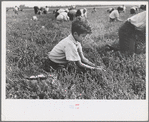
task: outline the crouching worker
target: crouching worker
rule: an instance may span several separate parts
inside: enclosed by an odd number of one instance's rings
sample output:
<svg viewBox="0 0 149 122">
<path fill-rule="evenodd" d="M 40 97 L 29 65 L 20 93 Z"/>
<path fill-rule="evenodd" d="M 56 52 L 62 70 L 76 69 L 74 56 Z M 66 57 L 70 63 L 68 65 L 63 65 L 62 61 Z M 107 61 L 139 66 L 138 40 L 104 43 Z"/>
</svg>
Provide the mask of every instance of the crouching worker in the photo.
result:
<svg viewBox="0 0 149 122">
<path fill-rule="evenodd" d="M 124 21 L 119 18 L 121 12 L 122 14 L 123 10 L 123 9 L 119 7 L 117 9 L 113 10 L 112 9 L 109 16 L 110 22 L 119 21 L 121 22 Z"/>
<path fill-rule="evenodd" d="M 146 22 L 146 11 L 145 11 L 143 12 L 142 12 L 131 17 L 127 19 L 125 23 L 119 28 L 119 38 L 120 50 L 122 51 L 126 51 L 132 53 L 140 53 L 140 52 L 142 49 L 143 53 L 145 51 L 145 38 Z M 140 51 L 139 51 L 139 47 L 137 47 L 142 45 L 144 45 L 144 46 L 140 47 Z"/>
<path fill-rule="evenodd" d="M 83 73 L 85 70 L 86 69 L 93 69 L 102 70 L 102 67 L 97 66 L 84 57 L 82 49 L 81 42 L 85 39 L 86 35 L 91 33 L 91 29 L 87 21 L 77 20 L 76 20 L 72 22 L 71 33 L 70 35 L 59 42 L 48 54 L 48 58 L 49 58 L 46 64 L 46 66 L 47 70 L 50 66 L 54 69 L 58 69 L 64 67 L 66 67 L 69 62 L 74 62 L 78 68 L 82 70 Z"/>
</svg>

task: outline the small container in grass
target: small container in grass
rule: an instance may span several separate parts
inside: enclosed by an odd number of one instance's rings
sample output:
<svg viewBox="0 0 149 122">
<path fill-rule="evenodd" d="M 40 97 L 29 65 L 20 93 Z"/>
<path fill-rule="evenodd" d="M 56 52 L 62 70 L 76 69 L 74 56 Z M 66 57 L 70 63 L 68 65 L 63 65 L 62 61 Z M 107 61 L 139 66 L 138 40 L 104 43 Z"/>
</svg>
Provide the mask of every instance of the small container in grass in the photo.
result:
<svg viewBox="0 0 149 122">
<path fill-rule="evenodd" d="M 26 71 L 26 73 L 24 73 L 24 78 L 30 80 L 39 80 L 37 79 L 43 80 L 47 79 L 47 75 L 44 73 L 38 72 L 34 72 Z"/>
<path fill-rule="evenodd" d="M 48 78 L 43 74 L 41 74 L 39 75 L 33 76 L 33 75 L 25 79 L 31 80 L 36 80 L 37 79 L 44 80 Z"/>
<path fill-rule="evenodd" d="M 37 21 L 38 20 L 37 16 L 33 16 L 32 19 L 32 20 Z"/>
</svg>

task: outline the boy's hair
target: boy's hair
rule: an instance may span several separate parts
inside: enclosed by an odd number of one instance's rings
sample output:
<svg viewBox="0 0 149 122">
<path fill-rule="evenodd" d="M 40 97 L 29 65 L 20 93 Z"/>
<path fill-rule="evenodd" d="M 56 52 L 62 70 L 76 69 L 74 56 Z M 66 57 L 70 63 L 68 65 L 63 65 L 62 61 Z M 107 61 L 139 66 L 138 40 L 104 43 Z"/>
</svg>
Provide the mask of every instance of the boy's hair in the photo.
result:
<svg viewBox="0 0 149 122">
<path fill-rule="evenodd" d="M 88 21 L 86 19 L 84 20 L 80 19 L 76 19 L 76 20 L 72 22 L 72 25 L 71 30 L 72 34 L 75 32 L 77 32 L 78 35 L 86 33 L 87 34 L 88 34 L 92 33 L 91 28 Z"/>
</svg>

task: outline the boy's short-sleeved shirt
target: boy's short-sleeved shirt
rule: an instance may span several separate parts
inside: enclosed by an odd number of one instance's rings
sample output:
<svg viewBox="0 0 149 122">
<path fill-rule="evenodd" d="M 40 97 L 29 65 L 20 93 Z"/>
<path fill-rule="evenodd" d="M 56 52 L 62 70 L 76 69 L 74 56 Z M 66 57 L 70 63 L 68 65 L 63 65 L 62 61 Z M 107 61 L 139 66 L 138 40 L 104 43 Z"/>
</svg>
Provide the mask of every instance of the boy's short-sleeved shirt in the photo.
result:
<svg viewBox="0 0 149 122">
<path fill-rule="evenodd" d="M 146 25 L 146 11 L 139 13 L 127 19 L 131 24 L 132 24 L 138 29 L 144 28 Z"/>
<path fill-rule="evenodd" d="M 48 56 L 50 59 L 51 60 L 56 63 L 68 63 L 68 61 L 77 61 L 81 60 L 80 56 L 79 55 L 79 51 L 82 52 L 82 47 L 80 43 L 76 41 L 72 35 L 71 33 L 69 36 L 59 42 L 48 54 Z"/>
<path fill-rule="evenodd" d="M 114 10 L 110 13 L 109 17 L 112 19 L 115 19 L 116 17 L 119 18 L 119 15 L 118 10 Z"/>
</svg>

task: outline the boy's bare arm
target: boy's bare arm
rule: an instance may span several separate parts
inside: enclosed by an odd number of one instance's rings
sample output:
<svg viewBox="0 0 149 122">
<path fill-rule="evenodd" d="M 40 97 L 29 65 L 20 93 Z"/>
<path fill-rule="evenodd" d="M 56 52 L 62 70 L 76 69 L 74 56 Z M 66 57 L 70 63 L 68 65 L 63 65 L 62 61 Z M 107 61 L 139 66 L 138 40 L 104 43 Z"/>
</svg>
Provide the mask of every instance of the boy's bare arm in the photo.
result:
<svg viewBox="0 0 149 122">
<path fill-rule="evenodd" d="M 79 67 L 90 69 L 95 69 L 95 67 L 91 66 L 88 65 L 83 63 L 79 60 L 80 61 L 76 61 L 76 65 Z"/>
<path fill-rule="evenodd" d="M 83 52 L 79 52 L 79 54 L 81 58 L 81 61 L 78 61 L 76 63 L 78 67 L 89 68 L 89 69 L 97 69 L 97 70 L 103 70 L 103 67 L 102 66 L 97 66 L 94 63 L 90 62 L 88 59 L 84 57 L 84 55 Z M 83 61 L 81 62 L 81 61 Z M 82 62 L 84 62 L 82 63 Z"/>
<path fill-rule="evenodd" d="M 83 53 L 82 48 L 79 48 L 78 51 L 79 55 L 81 59 L 81 61 L 76 61 L 77 66 L 79 67 L 92 69 L 103 70 L 103 67 L 101 66 L 97 66 L 93 63 L 91 62 L 86 58 L 85 57 Z M 83 62 L 83 63 L 82 64 L 82 62 Z"/>
<path fill-rule="evenodd" d="M 83 52 L 79 52 L 80 58 L 81 56 L 81 61 L 84 63 L 94 67 L 97 66 L 95 64 L 91 62 L 86 58 L 84 56 Z"/>
<path fill-rule="evenodd" d="M 95 64 L 91 62 L 87 59 L 84 57 L 85 58 L 81 61 L 84 63 L 94 67 L 97 66 Z"/>
<path fill-rule="evenodd" d="M 105 71 L 103 67 L 101 66 L 96 66 L 98 67 L 93 66 L 89 66 L 89 65 L 82 63 L 80 60 L 75 62 L 78 67 L 90 69 L 94 69 L 102 71 L 104 70 Z"/>
</svg>

